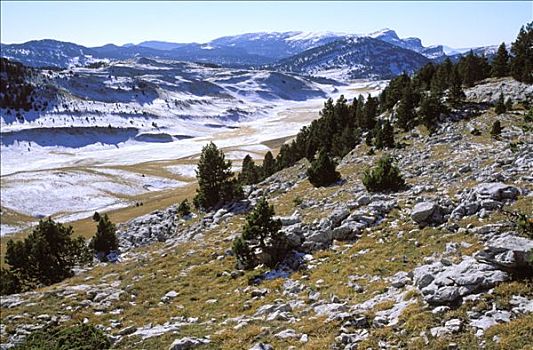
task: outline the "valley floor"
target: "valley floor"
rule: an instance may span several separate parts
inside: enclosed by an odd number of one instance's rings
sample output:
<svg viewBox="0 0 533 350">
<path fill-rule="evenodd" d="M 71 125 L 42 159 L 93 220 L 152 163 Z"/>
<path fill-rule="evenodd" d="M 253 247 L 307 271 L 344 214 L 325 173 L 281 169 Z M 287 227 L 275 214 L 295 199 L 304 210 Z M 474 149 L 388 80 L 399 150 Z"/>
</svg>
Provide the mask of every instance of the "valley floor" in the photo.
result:
<svg viewBox="0 0 533 350">
<path fill-rule="evenodd" d="M 167 142 L 143 142 L 130 140 L 113 145 L 93 144 L 78 148 L 55 146 L 43 147 L 29 141 L 2 146 L 1 169 L 1 201 L 2 211 L 1 235 L 12 234 L 35 224 L 39 218 L 51 216 L 63 222 L 74 222 L 74 227 L 84 230 L 80 234 L 92 235 L 93 227 L 85 231 L 88 220 L 81 220 L 91 216 L 96 211 L 111 212 L 111 218 L 121 223 L 135 216 L 172 204 L 167 200 L 160 199 L 171 194 L 176 201 L 191 195 L 195 181 L 195 165 L 202 147 L 210 141 L 214 141 L 233 162 L 235 171 L 239 170 L 242 159 L 247 154 L 260 161 L 269 149 L 275 153 L 282 142 L 296 134 L 302 126 L 316 118 L 325 99 L 321 98 L 297 102 L 287 102 L 270 110 L 268 116 L 241 122 L 236 126 L 202 130 L 202 136 Z M 351 97 L 357 94 L 377 94 L 383 88 L 383 82 L 369 82 L 362 81 L 337 88 L 330 96 L 336 99 L 341 93 Z M 196 124 L 191 120 L 189 128 L 194 128 Z M 142 208 L 135 205 L 143 202 Z"/>
</svg>

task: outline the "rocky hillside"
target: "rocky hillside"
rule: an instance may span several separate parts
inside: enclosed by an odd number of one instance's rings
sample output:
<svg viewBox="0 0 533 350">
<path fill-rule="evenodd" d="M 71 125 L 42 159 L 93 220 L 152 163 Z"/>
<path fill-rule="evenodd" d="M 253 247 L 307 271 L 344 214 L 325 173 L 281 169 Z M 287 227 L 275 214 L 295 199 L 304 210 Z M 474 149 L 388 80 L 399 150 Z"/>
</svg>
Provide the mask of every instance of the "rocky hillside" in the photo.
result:
<svg viewBox="0 0 533 350">
<path fill-rule="evenodd" d="M 277 173 L 256 186 L 246 188 L 246 199 L 217 211 L 177 220 L 175 206 L 131 221 L 120 228 L 121 256 L 117 263 L 102 263 L 54 286 L 1 298 L 1 337 L 3 349 L 21 342 L 32 331 L 55 324 L 69 325 L 81 322 L 97 325 L 113 340 L 116 349 L 429 349 L 527 349 L 533 342 L 533 298 L 531 256 L 533 245 L 531 233 L 521 231 L 506 212 L 533 213 L 533 137 L 523 104 L 515 103 L 513 110 L 498 116 L 487 102 L 500 93 L 531 102 L 531 87 L 508 79 L 486 82 L 466 91 L 470 103 L 445 117 L 436 132 L 430 136 L 422 127 L 395 137 L 404 146 L 392 150 L 409 188 L 396 193 L 368 194 L 361 182 L 362 172 L 380 157 L 380 153 L 368 155 L 368 145 L 359 145 L 339 163 L 342 180 L 329 187 L 313 188 L 306 177 L 306 161 Z M 246 212 L 265 194 L 282 220 L 284 232 L 297 248 L 291 258 L 274 271 L 261 266 L 252 271 L 238 271 L 230 249 L 232 239 L 241 233 Z M 499 139 L 490 137 L 491 125 L 497 118 L 504 128 Z"/>
<path fill-rule="evenodd" d="M 442 45 L 438 45 L 434 46 L 426 47 L 423 46 L 421 40 L 418 38 L 412 37 L 400 39 L 394 30 L 388 29 L 383 29 L 383 30 L 370 34 L 369 36 L 389 43 L 393 45 L 397 46 L 420 53 L 426 57 L 431 59 L 435 59 L 447 56 L 446 55 Z"/>
</svg>

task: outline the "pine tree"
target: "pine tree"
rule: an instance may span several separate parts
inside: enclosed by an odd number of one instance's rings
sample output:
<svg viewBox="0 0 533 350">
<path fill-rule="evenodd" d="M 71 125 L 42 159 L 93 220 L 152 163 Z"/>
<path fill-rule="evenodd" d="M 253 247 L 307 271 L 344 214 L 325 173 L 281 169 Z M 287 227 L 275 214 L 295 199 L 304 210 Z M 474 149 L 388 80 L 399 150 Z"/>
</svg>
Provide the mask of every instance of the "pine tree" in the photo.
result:
<svg viewBox="0 0 533 350">
<path fill-rule="evenodd" d="M 438 66 L 436 72 L 431 81 L 431 90 L 433 94 L 441 95 L 449 86 L 451 75 L 453 71 L 453 64 L 449 58 L 446 59 L 442 64 Z"/>
<path fill-rule="evenodd" d="M 91 261 L 91 257 L 84 240 L 80 237 L 72 239 L 73 231 L 72 226 L 64 226 L 63 224 L 54 222 L 51 218 L 45 220 L 41 220 L 28 237 L 21 241 L 8 240 L 5 257 L 5 261 L 11 268 L 11 272 L 19 278 L 20 282 L 27 286 L 38 285 L 48 285 L 62 281 L 64 279 L 73 275 L 73 267 L 78 264 L 85 264 Z"/>
<path fill-rule="evenodd" d="M 263 175 L 265 178 L 270 176 L 275 173 L 276 169 L 276 166 L 275 161 L 271 152 L 269 151 L 265 154 L 262 166 L 262 171 Z"/>
<path fill-rule="evenodd" d="M 287 255 L 289 248 L 287 240 L 284 233 L 280 230 L 282 226 L 280 219 L 274 219 L 275 212 L 273 206 L 269 205 L 264 197 L 259 200 L 257 204 L 247 217 L 243 230 L 242 236 L 238 239 L 234 241 L 233 248 L 238 260 L 247 268 L 251 268 L 256 262 L 264 263 L 268 266 L 273 267 L 283 260 Z M 255 255 L 256 248 L 260 248 L 261 252 L 260 256 Z"/>
<path fill-rule="evenodd" d="M 260 177 L 259 170 L 255 163 L 248 153 L 244 158 L 242 164 L 242 169 L 239 175 L 239 180 L 242 184 L 247 185 L 254 184 L 260 181 Z"/>
<path fill-rule="evenodd" d="M 376 122 L 377 108 L 377 102 L 375 98 L 372 98 L 370 94 L 369 94 L 365 103 L 362 115 L 362 119 L 360 120 L 359 125 L 362 129 L 366 130 L 370 130 L 374 127 Z"/>
<path fill-rule="evenodd" d="M 434 132 L 437 127 L 438 121 L 439 116 L 446 111 L 444 107 L 437 96 L 431 94 L 423 98 L 420 107 L 419 114 L 422 123 L 430 132 Z"/>
<path fill-rule="evenodd" d="M 318 158 L 312 162 L 310 167 L 308 168 L 307 173 L 309 180 L 314 187 L 326 186 L 336 182 L 340 179 L 340 173 L 336 170 L 336 166 L 335 162 L 331 159 L 325 150 L 322 150 L 319 154 Z"/>
<path fill-rule="evenodd" d="M 390 155 L 385 155 L 379 159 L 377 164 L 374 168 L 365 170 L 362 180 L 364 185 L 369 192 L 376 192 L 397 191 L 403 189 L 405 186 L 405 182 L 398 168 L 394 163 L 394 159 Z"/>
<path fill-rule="evenodd" d="M 333 144 L 332 148 L 333 154 L 342 158 L 352 150 L 358 142 L 357 135 L 356 131 L 347 126 L 340 135 L 336 135 Z"/>
<path fill-rule="evenodd" d="M 516 80 L 528 83 L 533 83 L 533 22 L 531 22 L 524 27 L 522 27 L 516 39 L 512 44 L 511 49 L 512 56 L 510 66 L 511 70 L 511 74 Z"/>
<path fill-rule="evenodd" d="M 492 62 L 491 76 L 496 77 L 503 77 L 507 75 L 509 70 L 508 68 L 509 60 L 509 56 L 504 42 L 499 47 L 495 57 Z"/>
<path fill-rule="evenodd" d="M 352 103 L 349 108 L 351 122 L 351 126 L 356 127 L 357 123 L 357 115 L 358 103 L 358 99 L 354 97 L 352 101 Z"/>
<path fill-rule="evenodd" d="M 373 139 L 372 145 L 374 145 L 377 149 L 381 149 L 385 146 L 383 144 L 382 125 L 382 120 L 378 120 L 372 131 Z"/>
<path fill-rule="evenodd" d="M 393 148 L 395 144 L 394 139 L 394 130 L 392 126 L 388 120 L 381 122 L 377 122 L 375 128 L 373 129 L 374 141 L 374 146 L 378 149 L 389 148 Z"/>
<path fill-rule="evenodd" d="M 104 214 L 100 219 L 97 225 L 97 231 L 95 235 L 91 240 L 89 246 L 95 253 L 103 255 L 104 257 L 112 251 L 117 251 L 119 247 L 118 240 L 116 233 L 116 228 L 114 224 L 110 221 L 108 215 Z"/>
<path fill-rule="evenodd" d="M 451 76 L 450 87 L 448 96 L 448 100 L 452 106 L 456 107 L 459 106 L 464 99 L 466 97 L 462 88 L 462 83 L 460 74 L 458 71 L 458 67 L 456 66 L 453 71 Z"/>
<path fill-rule="evenodd" d="M 416 74 L 413 80 L 413 86 L 414 90 L 419 89 L 423 91 L 429 90 L 431 86 L 431 82 L 435 73 L 436 69 L 433 63 L 430 62 L 420 69 Z"/>
<path fill-rule="evenodd" d="M 402 74 L 391 80 L 386 88 L 382 92 L 380 96 L 380 106 L 382 112 L 392 109 L 396 103 L 400 100 L 406 87 L 411 85 L 411 80 L 409 76 L 404 72 Z"/>
<path fill-rule="evenodd" d="M 364 103 L 365 105 L 364 97 L 360 94 L 358 97 L 357 103 L 356 116 L 356 124 L 355 122 L 356 127 L 363 129 L 364 109 Z"/>
<path fill-rule="evenodd" d="M 413 92 L 409 83 L 404 89 L 396 115 L 397 119 L 396 124 L 401 128 L 406 131 L 410 130 L 414 127 L 416 115 L 415 110 L 415 106 Z"/>
<path fill-rule="evenodd" d="M 497 138 L 501 135 L 502 129 L 501 124 L 499 120 L 496 120 L 493 124 L 491 130 L 491 136 L 495 138 Z"/>
<path fill-rule="evenodd" d="M 268 203 L 266 199 L 263 196 L 257 203 L 253 210 L 248 214 L 244 228 L 242 237 L 246 240 L 257 240 L 259 248 L 265 248 L 271 239 L 275 239 L 280 234 L 279 231 L 282 227 L 281 220 L 273 218 L 275 214 L 273 206 Z"/>
<path fill-rule="evenodd" d="M 96 211 L 93 215 L 92 219 L 94 219 L 92 220 L 96 222 L 100 221 L 100 217 L 101 217 L 99 213 L 97 212 Z"/>
<path fill-rule="evenodd" d="M 232 180 L 233 174 L 231 170 L 231 161 L 225 159 L 224 153 L 216 147 L 214 143 L 211 142 L 203 148 L 198 165 L 197 171 L 198 186 L 197 193 L 193 201 L 196 207 L 208 210 L 222 204 L 227 201 L 231 201 L 233 196 L 232 190 L 236 189 L 236 184 Z"/>
<path fill-rule="evenodd" d="M 490 76 L 491 67 L 486 58 L 484 57 L 479 57 L 475 55 L 471 49 L 469 54 L 461 59 L 459 63 L 459 68 L 462 78 L 463 82 L 467 87 L 471 87 L 477 82 L 486 78 Z"/>
<path fill-rule="evenodd" d="M 506 107 L 504 101 L 504 96 L 502 91 L 496 103 L 495 108 L 495 113 L 498 114 L 498 115 L 506 112 Z"/>
<path fill-rule="evenodd" d="M 475 74 L 474 59 L 474 55 L 471 49 L 469 53 L 466 57 L 462 57 L 459 63 L 459 65 L 463 82 L 467 87 L 473 86 L 476 80 Z"/>
<path fill-rule="evenodd" d="M 383 147 L 386 148 L 393 148 L 395 147 L 394 136 L 394 131 L 393 127 L 389 121 L 385 120 L 382 127 L 382 137 Z"/>
</svg>

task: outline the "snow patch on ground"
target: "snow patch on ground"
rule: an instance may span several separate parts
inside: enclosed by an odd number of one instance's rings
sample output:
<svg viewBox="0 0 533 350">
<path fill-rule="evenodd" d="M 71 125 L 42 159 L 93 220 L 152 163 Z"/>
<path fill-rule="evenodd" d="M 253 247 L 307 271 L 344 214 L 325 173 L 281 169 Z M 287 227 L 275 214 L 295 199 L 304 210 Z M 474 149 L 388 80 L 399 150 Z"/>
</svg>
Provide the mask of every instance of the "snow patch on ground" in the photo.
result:
<svg viewBox="0 0 533 350">
<path fill-rule="evenodd" d="M 182 165 L 175 165 L 166 167 L 167 170 L 174 174 L 185 177 L 190 178 L 195 178 L 196 176 L 196 172 L 197 166 L 194 164 L 186 164 Z"/>
<path fill-rule="evenodd" d="M 38 218 L 68 213 L 77 218 L 90 216 L 95 211 L 103 211 L 128 206 L 128 201 L 118 197 L 137 195 L 151 191 L 179 187 L 188 184 L 185 182 L 138 174 L 121 170 L 94 168 L 86 171 L 78 170 L 57 170 L 26 173 L 19 173 L 3 177 L 2 182 L 2 206 L 20 213 Z"/>
<path fill-rule="evenodd" d="M 17 226 L 5 224 L 0 224 L 0 237 L 6 235 L 10 234 L 15 233 L 25 228 L 22 226 Z"/>
</svg>

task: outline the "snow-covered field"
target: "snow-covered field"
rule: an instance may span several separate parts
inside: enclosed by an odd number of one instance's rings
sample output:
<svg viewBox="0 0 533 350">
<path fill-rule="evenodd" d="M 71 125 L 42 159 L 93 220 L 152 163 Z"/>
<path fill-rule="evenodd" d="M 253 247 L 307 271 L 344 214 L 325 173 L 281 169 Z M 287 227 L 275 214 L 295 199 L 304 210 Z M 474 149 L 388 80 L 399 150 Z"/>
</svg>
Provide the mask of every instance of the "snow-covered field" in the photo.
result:
<svg viewBox="0 0 533 350">
<path fill-rule="evenodd" d="M 129 201 L 120 198 L 126 196 L 135 196 L 151 191 L 156 191 L 183 186 L 185 182 L 164 178 L 150 176 L 121 170 L 100 168 L 86 168 L 82 170 L 50 170 L 16 173 L 2 178 L 2 206 L 22 214 L 38 218 L 59 214 L 60 219 L 65 213 L 90 215 L 101 208 L 117 208 L 129 205 Z"/>
<path fill-rule="evenodd" d="M 203 146 L 210 141 L 225 149 L 227 158 L 234 161 L 234 171 L 238 171 L 242 159 L 247 154 L 260 160 L 269 149 L 263 142 L 295 135 L 301 127 L 317 117 L 326 97 L 337 98 L 341 93 L 350 98 L 359 93 L 378 93 L 384 84 L 364 81 L 347 84 L 317 82 L 296 76 L 271 72 L 234 70 L 202 67 L 181 63 L 156 64 L 151 61 L 116 65 L 103 70 L 76 69 L 77 77 L 62 78 L 59 72 L 57 78 L 63 87 L 60 100 L 39 116 L 29 112 L 24 123 L 14 121 L 2 111 L 1 178 L 1 207 L 36 219 L 50 215 L 65 222 L 91 216 L 96 211 L 105 211 L 133 205 L 132 197 L 150 192 L 179 188 L 195 180 L 195 162 Z M 184 164 L 161 166 L 163 171 L 155 176 L 142 173 L 143 166 L 155 162 L 172 161 L 188 158 Z M 13 222 L 2 215 L 1 234 L 11 234 L 29 223 Z M 128 170 L 116 169 L 127 165 Z M 138 85 L 143 87 L 142 94 Z"/>
</svg>

